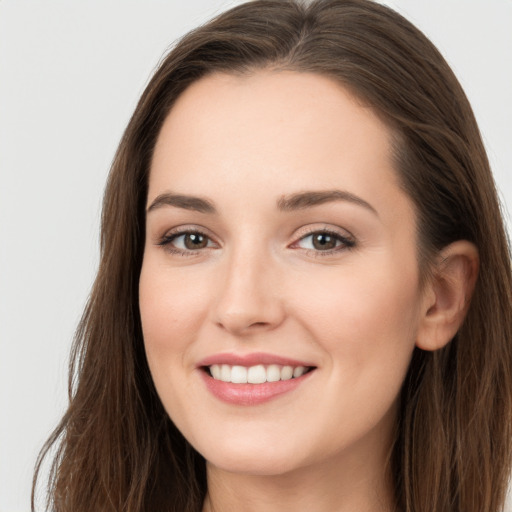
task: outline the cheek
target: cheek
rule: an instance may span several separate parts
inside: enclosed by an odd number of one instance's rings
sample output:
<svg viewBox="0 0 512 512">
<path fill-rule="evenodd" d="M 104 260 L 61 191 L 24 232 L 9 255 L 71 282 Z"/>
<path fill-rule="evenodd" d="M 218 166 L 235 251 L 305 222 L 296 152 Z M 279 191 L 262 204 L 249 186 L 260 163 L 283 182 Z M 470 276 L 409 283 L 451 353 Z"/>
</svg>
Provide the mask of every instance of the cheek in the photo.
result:
<svg viewBox="0 0 512 512">
<path fill-rule="evenodd" d="M 192 387 L 183 385 L 194 370 L 193 360 L 190 355 L 191 348 L 200 335 L 201 326 L 208 312 L 206 290 L 201 285 L 201 279 L 195 279 L 185 271 L 171 271 L 166 265 L 150 257 L 144 260 L 139 283 L 139 303 L 145 350 L 149 368 L 155 387 L 164 407 L 175 423 L 186 432 L 191 432 L 188 403 L 194 403 L 194 395 Z"/>
<path fill-rule="evenodd" d="M 143 333 L 147 356 L 153 373 L 156 366 L 153 362 L 161 361 L 182 355 L 190 342 L 196 335 L 201 323 L 201 319 L 207 315 L 208 309 L 206 303 L 207 294 L 196 280 L 187 279 L 187 272 L 170 272 L 168 268 L 155 262 L 149 258 L 143 263 L 139 284 L 139 303 Z"/>
<path fill-rule="evenodd" d="M 310 335 L 310 339 L 321 348 L 325 355 L 326 383 L 321 400 L 325 407 L 319 406 L 319 411 L 324 411 L 324 425 L 331 425 L 325 435 L 334 441 L 345 435 L 356 436 L 363 432 L 368 432 L 392 411 L 405 377 L 414 348 L 415 334 L 417 328 L 419 299 L 415 269 L 408 270 L 405 265 L 395 265 L 381 261 L 373 267 L 365 266 L 364 272 L 354 268 L 344 270 L 323 279 L 318 276 L 308 284 L 309 293 L 298 316 L 303 327 Z"/>
<path fill-rule="evenodd" d="M 300 320 L 330 356 L 333 365 L 344 365 L 344 370 L 356 376 L 369 369 L 376 372 L 383 371 L 383 361 L 394 361 L 388 368 L 396 368 L 398 373 L 402 374 L 407 365 L 413 350 L 418 321 L 419 298 L 416 267 L 405 263 L 399 264 L 381 258 L 368 265 L 364 264 L 349 266 L 322 276 L 317 274 L 309 283 L 302 283 L 309 292 L 307 296 L 297 290 L 296 297 L 302 297 L 302 305 L 297 300 L 297 309 L 302 310 L 298 316 Z"/>
</svg>

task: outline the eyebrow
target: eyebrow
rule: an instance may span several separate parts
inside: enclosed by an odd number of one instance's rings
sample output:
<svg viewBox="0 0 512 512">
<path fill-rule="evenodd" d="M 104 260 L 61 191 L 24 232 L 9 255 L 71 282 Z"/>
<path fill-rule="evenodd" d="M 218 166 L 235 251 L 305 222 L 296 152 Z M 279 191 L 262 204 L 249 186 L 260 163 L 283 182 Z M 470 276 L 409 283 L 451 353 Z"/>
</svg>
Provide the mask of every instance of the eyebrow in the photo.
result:
<svg viewBox="0 0 512 512">
<path fill-rule="evenodd" d="M 320 205 L 328 202 L 339 201 L 346 201 L 365 208 L 378 216 L 378 212 L 371 204 L 359 197 L 347 191 L 339 190 L 327 190 L 325 191 L 307 191 L 293 194 L 286 196 L 282 196 L 277 203 L 279 210 L 284 211 L 291 211 L 300 210 Z"/>
<path fill-rule="evenodd" d="M 284 212 L 301 210 L 320 205 L 325 203 L 337 201 L 346 201 L 365 208 L 378 216 L 377 212 L 373 206 L 361 198 L 349 192 L 341 190 L 327 190 L 325 191 L 308 191 L 296 193 L 289 195 L 284 195 L 278 199 L 277 204 L 278 209 Z M 171 206 L 188 210 L 209 214 L 216 214 L 217 210 L 212 202 L 205 198 L 180 194 L 168 193 L 163 193 L 156 197 L 147 210 L 148 213 L 164 206 Z"/>
<path fill-rule="evenodd" d="M 186 195 L 169 193 L 165 193 L 156 197 L 147 210 L 148 213 L 164 206 L 172 206 L 188 210 L 196 211 L 201 213 L 216 214 L 217 211 L 212 202 L 204 198 Z"/>
</svg>

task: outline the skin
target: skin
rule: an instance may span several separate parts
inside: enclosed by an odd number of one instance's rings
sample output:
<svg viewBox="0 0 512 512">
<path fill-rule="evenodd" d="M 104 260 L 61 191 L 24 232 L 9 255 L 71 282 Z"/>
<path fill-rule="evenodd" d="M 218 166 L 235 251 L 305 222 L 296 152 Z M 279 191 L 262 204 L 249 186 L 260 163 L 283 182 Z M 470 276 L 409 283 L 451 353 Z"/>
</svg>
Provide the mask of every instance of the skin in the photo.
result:
<svg viewBox="0 0 512 512">
<path fill-rule="evenodd" d="M 397 397 L 416 343 L 430 350 L 443 345 L 457 325 L 465 300 L 439 300 L 439 294 L 457 279 L 440 279 L 441 285 L 420 290 L 414 206 L 398 182 L 390 150 L 391 132 L 380 119 L 333 80 L 312 74 L 266 70 L 243 77 L 217 74 L 198 80 L 181 95 L 164 123 L 154 152 L 149 183 L 146 243 L 140 281 L 140 308 L 147 358 L 156 388 L 167 412 L 186 438 L 207 459 L 208 491 L 204 511 L 377 511 L 392 510 L 391 480 L 386 465 L 395 425 Z M 207 391 L 198 364 L 201 359 L 219 353 L 247 354 L 264 352 L 309 362 L 317 368 L 298 388 L 262 404 L 245 406 L 224 403 Z M 365 202 L 340 198 L 290 211 L 279 210 L 279 201 L 305 191 L 329 191 L 337 189 Z M 198 212 L 185 205 L 153 204 L 157 198 L 169 193 L 205 198 L 217 212 Z M 468 245 L 460 245 L 449 254 L 454 276 L 466 276 Z M 184 237 L 168 238 L 177 232 L 203 232 L 208 244 L 201 249 L 186 249 Z M 330 252 L 314 247 L 310 233 L 327 231 L 334 233 L 335 247 Z M 456 314 L 460 315 L 443 331 L 447 319 Z"/>
</svg>

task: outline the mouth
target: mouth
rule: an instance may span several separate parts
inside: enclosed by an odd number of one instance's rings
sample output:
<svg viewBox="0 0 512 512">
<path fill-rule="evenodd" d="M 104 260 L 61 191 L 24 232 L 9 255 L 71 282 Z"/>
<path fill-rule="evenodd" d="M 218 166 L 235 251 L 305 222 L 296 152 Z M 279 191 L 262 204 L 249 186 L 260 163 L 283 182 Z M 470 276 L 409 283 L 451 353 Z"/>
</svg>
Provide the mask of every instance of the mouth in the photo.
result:
<svg viewBox="0 0 512 512">
<path fill-rule="evenodd" d="M 208 391 L 215 397 L 225 403 L 238 406 L 258 405 L 294 391 L 311 378 L 317 367 L 302 361 L 282 357 L 268 354 L 259 353 L 242 355 L 228 354 L 219 354 L 201 361 L 197 368 L 202 377 Z"/>
<path fill-rule="evenodd" d="M 271 383 L 296 379 L 314 370 L 316 367 L 308 366 L 297 366 L 273 364 L 267 365 L 260 364 L 248 367 L 240 365 L 218 364 L 213 364 L 209 366 L 202 366 L 201 369 L 209 376 L 215 380 L 227 383 L 240 384 L 258 384 Z"/>
</svg>

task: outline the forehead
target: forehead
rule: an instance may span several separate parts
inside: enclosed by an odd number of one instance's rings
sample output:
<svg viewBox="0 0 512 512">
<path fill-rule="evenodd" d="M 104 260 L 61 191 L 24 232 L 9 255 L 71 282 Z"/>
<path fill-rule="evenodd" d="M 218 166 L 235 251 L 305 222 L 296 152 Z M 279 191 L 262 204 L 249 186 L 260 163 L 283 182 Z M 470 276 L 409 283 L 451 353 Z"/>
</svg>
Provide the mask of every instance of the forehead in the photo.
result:
<svg viewBox="0 0 512 512">
<path fill-rule="evenodd" d="M 391 146 L 391 131 L 370 108 L 364 106 L 343 87 L 331 79 L 311 73 L 261 71 L 245 76 L 218 74 L 210 75 L 192 84 L 178 99 L 163 125 L 154 152 L 151 173 L 151 185 L 162 174 L 168 174 L 172 169 L 174 178 L 179 179 L 183 168 L 192 179 L 191 173 L 207 174 L 210 182 L 236 167 L 241 178 L 246 170 L 257 171 L 261 175 L 278 172 L 283 177 L 291 172 L 296 180 L 301 179 L 301 170 L 309 170 L 317 180 L 331 180 L 333 171 L 339 178 L 339 166 L 335 165 L 338 160 L 347 169 L 357 170 L 366 167 L 378 170 L 392 167 Z"/>
<path fill-rule="evenodd" d="M 389 211 L 391 224 L 397 215 L 413 217 L 413 206 L 400 185 L 392 154 L 392 131 L 371 108 L 364 105 L 336 81 L 320 75 L 286 71 L 260 71 L 246 76 L 219 74 L 210 75 L 192 84 L 178 99 L 163 125 L 156 144 L 150 173 L 148 205 L 160 194 L 168 192 L 208 197 L 231 208 L 230 213 L 245 211 L 251 206 L 275 206 L 280 197 L 305 190 L 342 189 L 363 198 L 378 211 Z"/>
<path fill-rule="evenodd" d="M 206 199 L 219 214 L 218 218 L 226 229 L 240 230 L 242 226 L 268 231 L 280 218 L 278 204 L 285 198 L 307 191 L 341 191 L 362 199 L 377 213 L 372 222 L 381 240 L 388 240 L 395 248 L 406 248 L 408 253 L 416 251 L 417 241 L 416 216 L 413 202 L 402 188 L 392 153 L 393 133 L 372 110 L 361 103 L 335 81 L 314 74 L 285 72 L 261 72 L 250 76 L 212 75 L 198 81 L 183 93 L 166 119 L 158 138 L 151 167 L 147 202 L 148 208 L 161 195 L 174 194 Z M 343 219 L 361 218 L 363 209 L 343 202 Z"/>
</svg>

